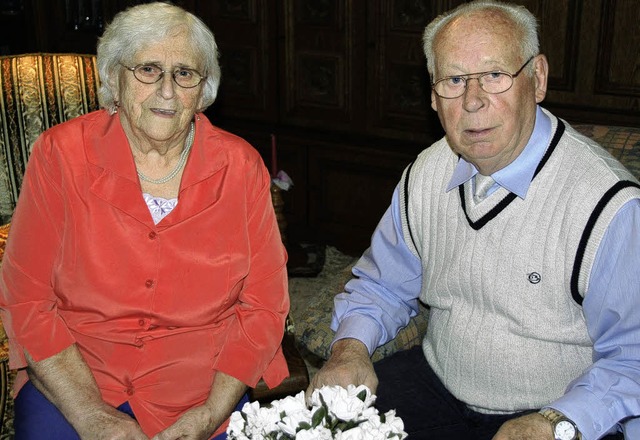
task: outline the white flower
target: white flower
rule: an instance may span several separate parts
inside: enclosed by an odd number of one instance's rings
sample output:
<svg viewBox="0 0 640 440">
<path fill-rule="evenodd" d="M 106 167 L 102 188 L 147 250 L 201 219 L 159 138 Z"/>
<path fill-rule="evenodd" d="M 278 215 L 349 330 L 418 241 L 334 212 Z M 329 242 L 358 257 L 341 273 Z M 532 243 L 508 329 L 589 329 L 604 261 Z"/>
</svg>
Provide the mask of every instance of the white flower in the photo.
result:
<svg viewBox="0 0 640 440">
<path fill-rule="evenodd" d="M 335 439 L 340 440 L 375 440 L 369 433 L 362 429 L 362 425 L 359 425 L 353 428 L 352 428 L 345 431 L 341 431 L 336 434 Z"/>
<path fill-rule="evenodd" d="M 360 414 L 375 401 L 375 397 L 366 386 L 362 385 L 356 387 L 350 384 L 346 389 L 338 386 L 324 387 L 315 390 L 312 394 L 311 401 L 313 406 L 321 406 L 323 400 L 332 416 L 344 421 L 354 420 L 358 420 L 358 415 Z M 365 397 L 362 399 L 358 396 L 360 395 Z"/>
<path fill-rule="evenodd" d="M 302 423 L 311 426 L 312 420 L 312 413 L 307 407 L 305 401 L 305 392 L 301 392 L 294 397 L 289 396 L 279 401 L 275 401 L 271 404 L 279 411 L 279 413 L 284 415 L 278 423 L 278 428 L 287 435 L 294 437 L 298 429 Z"/>
<path fill-rule="evenodd" d="M 264 435 L 277 430 L 277 423 L 280 419 L 280 414 L 276 409 L 270 406 L 261 407 L 259 402 L 248 402 L 243 407 L 242 412 L 246 414 L 248 419 L 247 424 L 244 431 L 247 436 L 252 439 L 257 439 Z"/>
<path fill-rule="evenodd" d="M 246 424 L 244 418 L 240 412 L 236 411 L 230 415 L 230 422 L 227 430 L 227 434 L 236 436 L 236 438 L 241 439 L 244 434 L 243 433 Z"/>
<path fill-rule="evenodd" d="M 306 440 L 382 440 L 393 439 L 402 440 L 407 437 L 402 420 L 395 415 L 395 411 L 390 411 L 382 416 L 373 405 L 376 398 L 367 387 L 350 385 L 346 388 L 335 386 L 326 386 L 316 390 L 312 394 L 308 405 L 305 401 L 305 393 L 301 392 L 297 395 L 274 401 L 269 405 L 261 407 L 258 402 L 246 403 L 241 411 L 233 412 L 227 432 L 229 440 L 283 440 L 287 439 Z"/>
<path fill-rule="evenodd" d="M 391 410 L 384 414 L 385 421 L 383 424 L 380 415 L 372 416 L 363 421 L 359 426 L 366 434 L 365 438 L 373 440 L 379 439 L 381 440 L 393 438 L 403 439 L 407 437 L 407 433 L 404 430 L 404 425 L 402 420 L 395 416 L 395 410 Z"/>
<path fill-rule="evenodd" d="M 332 432 L 326 427 L 320 425 L 316 427 L 308 430 L 299 431 L 295 437 L 296 440 L 331 440 L 334 438 Z"/>
<path fill-rule="evenodd" d="M 305 399 L 305 394 L 303 390 L 295 396 L 288 396 L 280 400 L 273 401 L 270 405 L 274 408 L 279 412 L 284 412 L 288 414 L 290 413 L 302 411 L 308 411 Z"/>
</svg>

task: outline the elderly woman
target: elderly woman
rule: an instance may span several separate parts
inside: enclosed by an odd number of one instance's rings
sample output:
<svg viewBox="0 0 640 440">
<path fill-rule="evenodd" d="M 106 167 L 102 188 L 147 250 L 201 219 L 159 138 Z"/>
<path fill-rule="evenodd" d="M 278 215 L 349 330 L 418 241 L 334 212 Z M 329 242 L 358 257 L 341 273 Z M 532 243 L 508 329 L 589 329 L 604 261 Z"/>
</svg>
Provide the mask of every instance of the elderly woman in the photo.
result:
<svg viewBox="0 0 640 440">
<path fill-rule="evenodd" d="M 2 267 L 1 297 L 2 317 L 10 339 L 12 368 L 21 368 L 16 384 L 16 438 L 204 439 L 223 434 L 228 416 L 260 378 L 275 387 L 288 373 L 280 345 L 288 307 L 286 259 L 270 199 L 270 177 L 257 152 L 243 140 L 212 125 L 201 112 L 214 101 L 220 78 L 215 37 L 197 17 L 177 7 L 160 2 L 133 7 L 117 15 L 99 40 L 97 56 L 101 78 L 101 110 L 53 127 L 37 140 L 30 158 Z"/>
</svg>

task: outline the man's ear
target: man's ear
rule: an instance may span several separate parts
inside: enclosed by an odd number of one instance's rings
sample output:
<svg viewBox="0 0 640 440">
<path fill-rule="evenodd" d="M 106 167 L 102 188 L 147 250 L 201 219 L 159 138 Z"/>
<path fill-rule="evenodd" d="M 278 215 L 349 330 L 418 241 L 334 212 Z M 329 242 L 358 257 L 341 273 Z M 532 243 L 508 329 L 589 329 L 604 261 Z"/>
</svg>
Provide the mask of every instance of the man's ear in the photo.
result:
<svg viewBox="0 0 640 440">
<path fill-rule="evenodd" d="M 431 106 L 433 110 L 437 112 L 438 111 L 436 102 L 437 96 L 433 90 L 431 90 Z"/>
<path fill-rule="evenodd" d="M 540 54 L 533 60 L 535 69 L 534 77 L 535 79 L 535 93 L 536 103 L 539 103 L 543 101 L 546 95 L 547 89 L 547 85 L 549 68 L 548 61 L 545 55 Z"/>
</svg>

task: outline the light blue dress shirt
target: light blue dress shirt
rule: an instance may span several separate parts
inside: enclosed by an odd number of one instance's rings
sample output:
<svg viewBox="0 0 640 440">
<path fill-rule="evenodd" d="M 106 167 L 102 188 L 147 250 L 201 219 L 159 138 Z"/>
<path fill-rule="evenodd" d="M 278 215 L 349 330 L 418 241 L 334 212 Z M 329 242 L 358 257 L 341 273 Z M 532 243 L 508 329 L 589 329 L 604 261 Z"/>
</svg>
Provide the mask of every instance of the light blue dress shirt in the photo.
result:
<svg viewBox="0 0 640 440">
<path fill-rule="evenodd" d="M 597 439 L 609 431 L 624 430 L 627 439 L 640 439 L 640 373 L 640 199 L 634 199 L 623 206 L 609 225 L 596 255 L 583 308 L 589 334 L 594 343 L 593 365 L 569 385 L 564 396 L 549 405 L 563 413 L 577 424 L 585 440 Z M 361 340 L 372 354 L 376 347 L 394 338 L 399 330 L 417 313 L 422 280 L 422 265 L 420 260 L 412 254 L 404 241 L 401 224 L 398 187 L 393 194 L 391 204 L 373 234 L 370 248 L 364 253 L 352 271 L 357 276 L 344 287 L 346 292 L 336 297 L 332 327 L 336 334 L 334 341 L 345 338 L 355 338 Z M 491 175 L 496 182 L 489 193 L 501 186 L 523 199 L 526 195 L 536 168 L 543 156 L 551 136 L 551 121 L 538 107 L 534 131 L 523 152 L 511 164 Z M 478 171 L 472 164 L 461 158 L 445 191 L 451 191 L 474 176 Z"/>
</svg>

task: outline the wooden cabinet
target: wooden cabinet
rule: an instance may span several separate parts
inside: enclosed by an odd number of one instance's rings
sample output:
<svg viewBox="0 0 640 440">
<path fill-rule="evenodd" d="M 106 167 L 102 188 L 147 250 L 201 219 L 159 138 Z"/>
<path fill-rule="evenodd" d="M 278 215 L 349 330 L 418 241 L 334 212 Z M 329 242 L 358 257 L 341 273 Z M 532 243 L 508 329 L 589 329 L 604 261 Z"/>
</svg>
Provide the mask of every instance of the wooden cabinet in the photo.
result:
<svg viewBox="0 0 640 440">
<path fill-rule="evenodd" d="M 188 0 L 176 2 L 197 14 L 212 28 L 220 49 L 223 76 L 218 101 L 206 112 L 213 122 L 250 140 L 261 152 L 270 166 L 270 133 L 277 135 L 279 167 L 290 173 L 296 186 L 284 196 L 289 227 L 350 252 L 359 253 L 367 246 L 370 234 L 387 205 L 402 170 L 418 152 L 443 135 L 437 116 L 430 107 L 430 89 L 421 39 L 424 26 L 437 15 L 460 4 L 463 0 Z M 549 91 L 543 105 L 571 122 L 640 126 L 640 9 L 634 0 L 515 0 L 539 16 L 542 51 L 550 61 Z M 24 19 L 35 32 L 23 37 L 32 50 L 93 52 L 101 22 L 107 22 L 121 8 L 141 1 L 111 0 L 51 0 L 47 2 L 24 0 Z M 101 16 L 83 20 L 76 8 L 79 3 L 95 5 Z M 69 12 L 69 5 L 76 7 L 74 14 Z"/>
</svg>

